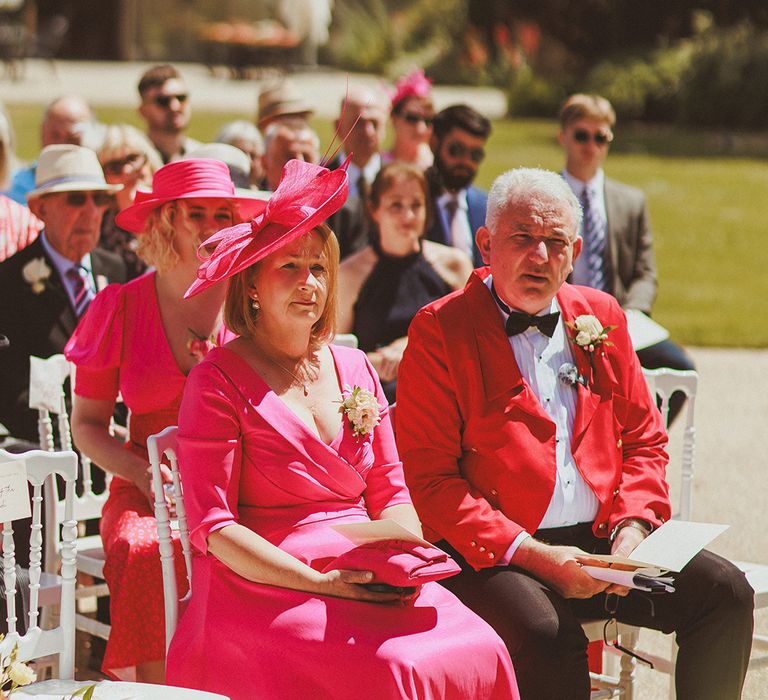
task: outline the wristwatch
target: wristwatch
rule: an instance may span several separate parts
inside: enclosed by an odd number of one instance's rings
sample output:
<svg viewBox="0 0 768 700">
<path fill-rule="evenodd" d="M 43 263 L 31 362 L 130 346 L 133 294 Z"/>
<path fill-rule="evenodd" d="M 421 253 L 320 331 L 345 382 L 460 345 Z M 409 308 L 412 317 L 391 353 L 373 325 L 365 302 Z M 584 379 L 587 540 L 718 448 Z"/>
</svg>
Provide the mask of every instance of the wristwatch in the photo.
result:
<svg viewBox="0 0 768 700">
<path fill-rule="evenodd" d="M 653 531 L 653 526 L 647 521 L 637 518 L 625 518 L 616 525 L 611 532 L 608 540 L 613 543 L 619 531 L 625 527 L 633 527 L 642 531 L 646 537 Z"/>
</svg>

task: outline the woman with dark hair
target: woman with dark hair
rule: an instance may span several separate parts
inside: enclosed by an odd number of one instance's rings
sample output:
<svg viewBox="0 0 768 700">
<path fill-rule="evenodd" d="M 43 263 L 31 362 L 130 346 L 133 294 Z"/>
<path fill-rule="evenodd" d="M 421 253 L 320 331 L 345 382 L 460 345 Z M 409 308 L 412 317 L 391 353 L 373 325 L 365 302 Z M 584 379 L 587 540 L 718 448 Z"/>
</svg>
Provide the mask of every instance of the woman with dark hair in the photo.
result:
<svg viewBox="0 0 768 700">
<path fill-rule="evenodd" d="M 151 475 L 145 438 L 175 423 L 187 375 L 214 344 L 232 337 L 222 326 L 223 287 L 214 287 L 193 300 L 184 300 L 183 293 L 197 274 L 197 246 L 220 227 L 254 216 L 266 203 L 236 196 L 226 165 L 216 160 L 198 159 L 171 163 L 156 172 L 151 192 L 139 190 L 133 204 L 117 214 L 117 225 L 139 235 L 138 255 L 156 270 L 124 285 L 110 285 L 96 296 L 65 349 L 66 356 L 77 366 L 72 431 L 76 446 L 113 475 L 99 526 L 106 555 L 104 572 L 110 591 L 111 630 L 103 663 L 104 672 L 119 679 L 163 683 L 165 649 L 162 584 Z M 110 421 L 118 392 L 130 411 L 128 441 L 122 442 L 110 435 Z M 181 560 L 177 567 L 180 589 L 187 587 Z"/>
<path fill-rule="evenodd" d="M 192 595 L 168 651 L 168 679 L 170 683 L 224 694 L 234 700 L 288 698 L 477 700 L 518 698 L 509 657 L 494 632 L 441 586 L 431 581 L 454 570 L 450 558 L 421 540 L 420 524 L 406 488 L 384 396 L 371 365 L 360 351 L 333 345 L 339 248 L 335 236 L 322 222 L 343 204 L 347 190 L 347 172 L 289 160 L 280 184 L 260 219 L 216 233 L 205 246 L 216 246 L 187 294 L 193 296 L 230 277 L 225 307 L 227 325 L 241 336 L 212 352 L 191 372 L 179 414 L 178 452 L 191 540 L 201 555 L 193 558 Z M 406 538 L 398 543 L 383 540 L 374 547 L 358 547 L 335 528 L 352 527 L 368 532 L 377 524 Z M 411 583 L 402 583 L 407 558 L 415 562 Z M 364 554 L 400 573 L 361 563 Z"/>
<path fill-rule="evenodd" d="M 421 171 L 414 166 L 399 162 L 394 162 L 383 167 L 370 188 L 369 213 L 373 226 L 370 245 L 345 259 L 340 266 L 338 331 L 342 333 L 354 333 L 358 339 L 358 346 L 367 353 L 383 384 L 388 400 L 394 402 L 397 372 L 407 341 L 407 329 L 413 317 L 421 307 L 463 286 L 472 271 L 472 264 L 468 257 L 458 249 L 423 239 L 429 221 L 427 183 Z"/>
</svg>

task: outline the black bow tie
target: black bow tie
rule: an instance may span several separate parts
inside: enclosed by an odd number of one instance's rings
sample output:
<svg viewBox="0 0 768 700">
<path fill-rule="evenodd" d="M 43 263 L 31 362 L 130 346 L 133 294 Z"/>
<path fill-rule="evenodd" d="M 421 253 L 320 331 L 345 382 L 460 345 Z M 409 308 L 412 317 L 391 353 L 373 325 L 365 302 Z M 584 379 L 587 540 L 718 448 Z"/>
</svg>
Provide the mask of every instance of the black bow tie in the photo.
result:
<svg viewBox="0 0 768 700">
<path fill-rule="evenodd" d="M 493 285 L 491 285 L 491 291 L 494 298 L 497 303 L 504 312 L 508 314 L 508 318 L 505 325 L 505 329 L 508 336 L 513 336 L 522 333 L 532 326 L 538 328 L 540 332 L 551 338 L 553 335 L 559 319 L 560 313 L 556 312 L 539 316 L 532 315 L 524 312 L 512 311 L 499 297 Z"/>
<path fill-rule="evenodd" d="M 560 316 L 559 312 L 554 312 L 546 315 L 536 316 L 521 312 L 512 311 L 509 315 L 505 327 L 508 336 L 513 336 L 522 333 L 532 326 L 537 327 L 540 332 L 551 338 L 553 335 Z"/>
</svg>

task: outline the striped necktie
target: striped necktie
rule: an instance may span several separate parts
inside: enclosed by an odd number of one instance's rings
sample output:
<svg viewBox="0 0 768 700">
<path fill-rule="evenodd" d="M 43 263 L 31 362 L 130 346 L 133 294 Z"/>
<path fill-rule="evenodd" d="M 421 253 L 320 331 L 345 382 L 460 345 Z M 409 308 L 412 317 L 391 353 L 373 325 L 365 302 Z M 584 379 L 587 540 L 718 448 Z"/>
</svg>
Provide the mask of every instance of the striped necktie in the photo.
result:
<svg viewBox="0 0 768 700">
<path fill-rule="evenodd" d="M 66 271 L 66 275 L 71 284 L 71 288 L 74 294 L 74 308 L 77 319 L 85 313 L 94 295 L 90 287 L 86 282 L 86 275 L 88 275 L 88 271 L 80 265 L 74 265 Z"/>
<path fill-rule="evenodd" d="M 606 230 L 605 223 L 598 208 L 595 204 L 590 188 L 585 187 L 582 194 L 581 203 L 583 214 L 583 226 L 584 252 L 586 257 L 588 272 L 589 286 L 604 291 L 606 290 L 605 260 L 606 238 Z"/>
</svg>

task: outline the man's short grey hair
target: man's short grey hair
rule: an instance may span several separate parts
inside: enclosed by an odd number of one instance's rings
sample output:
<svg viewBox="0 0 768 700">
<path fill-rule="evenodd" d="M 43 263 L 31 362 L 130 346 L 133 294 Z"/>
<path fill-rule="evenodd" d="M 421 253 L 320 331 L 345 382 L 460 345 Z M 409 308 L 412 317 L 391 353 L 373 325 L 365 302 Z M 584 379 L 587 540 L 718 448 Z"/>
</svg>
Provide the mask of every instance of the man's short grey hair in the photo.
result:
<svg viewBox="0 0 768 700">
<path fill-rule="evenodd" d="M 258 155 L 263 155 L 264 149 L 264 144 L 262 136 L 258 129 L 252 123 L 245 120 L 237 120 L 229 122 L 222 126 L 214 138 L 214 142 L 235 145 L 239 141 L 251 143 Z"/>
<path fill-rule="evenodd" d="M 504 173 L 496 178 L 489 193 L 487 208 L 486 226 L 493 234 L 503 211 L 512 203 L 529 201 L 533 199 L 540 199 L 560 201 L 571 208 L 576 226 L 573 237 L 577 236 L 581 226 L 582 210 L 579 201 L 563 177 L 555 172 L 537 168 L 518 168 Z"/>
</svg>

